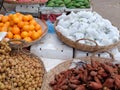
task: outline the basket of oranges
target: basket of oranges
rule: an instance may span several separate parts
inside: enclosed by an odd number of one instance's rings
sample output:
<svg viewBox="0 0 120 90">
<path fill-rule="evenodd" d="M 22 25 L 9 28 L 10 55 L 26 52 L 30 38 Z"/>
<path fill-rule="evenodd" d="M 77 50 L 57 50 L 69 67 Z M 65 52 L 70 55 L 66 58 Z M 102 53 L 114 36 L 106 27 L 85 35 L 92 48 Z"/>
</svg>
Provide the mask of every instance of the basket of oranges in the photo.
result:
<svg viewBox="0 0 120 90">
<path fill-rule="evenodd" d="M 7 16 L 0 16 L 0 32 L 7 32 L 7 34 L 5 38 L 7 40 L 10 42 L 11 47 L 16 48 L 20 47 L 19 46 L 23 47 L 27 47 L 40 41 L 40 40 L 47 32 L 47 26 L 45 22 L 46 21 L 41 20 L 37 18 L 35 18 L 31 15 L 24 15 L 20 13 L 16 13 L 14 14 L 10 14 Z M 19 42 L 21 43 L 18 43 Z"/>
</svg>

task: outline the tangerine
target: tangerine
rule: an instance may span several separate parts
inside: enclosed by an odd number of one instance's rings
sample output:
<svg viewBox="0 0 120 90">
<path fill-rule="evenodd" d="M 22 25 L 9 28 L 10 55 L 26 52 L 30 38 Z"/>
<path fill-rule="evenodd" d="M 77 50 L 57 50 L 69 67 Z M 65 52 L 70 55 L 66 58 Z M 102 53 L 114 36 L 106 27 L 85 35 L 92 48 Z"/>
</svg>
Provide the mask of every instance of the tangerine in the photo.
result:
<svg viewBox="0 0 120 90">
<path fill-rule="evenodd" d="M 29 28 L 31 31 L 36 29 L 35 28 L 35 27 L 32 23 L 31 25 L 30 23 Z"/>
<path fill-rule="evenodd" d="M 43 32 L 41 29 L 37 31 L 39 34 L 40 37 L 43 33 Z"/>
<path fill-rule="evenodd" d="M 5 23 L 0 23 L 0 27 L 2 27 L 4 24 Z"/>
<path fill-rule="evenodd" d="M 7 36 L 6 37 L 10 39 L 14 38 L 13 37 L 13 36 L 12 32 L 7 32 Z"/>
<path fill-rule="evenodd" d="M 9 21 L 9 17 L 7 16 L 2 16 L 1 19 L 4 24 L 6 22 Z"/>
<path fill-rule="evenodd" d="M 16 34 L 12 37 L 15 39 L 21 39 L 21 36 L 18 34 Z"/>
<path fill-rule="evenodd" d="M 29 25 L 24 25 L 22 29 L 25 31 L 29 31 L 30 28 Z"/>
<path fill-rule="evenodd" d="M 30 24 L 34 25 L 38 24 L 37 23 L 34 19 L 30 21 Z"/>
<path fill-rule="evenodd" d="M 29 37 L 33 36 L 32 35 L 32 31 L 29 31 L 28 34 Z"/>
<path fill-rule="evenodd" d="M 9 14 L 8 16 L 11 21 L 11 18 L 12 20 L 13 14 Z"/>
<path fill-rule="evenodd" d="M 30 19 L 28 20 L 31 20 L 33 19 L 33 16 L 29 14 L 29 15 L 26 16 Z"/>
<path fill-rule="evenodd" d="M 8 30 L 8 28 L 4 26 L 3 26 L 0 31 L 5 32 L 9 31 Z"/>
<path fill-rule="evenodd" d="M 14 26 L 15 23 L 12 21 L 10 21 L 10 26 Z"/>
<path fill-rule="evenodd" d="M 4 23 L 4 26 L 9 27 L 10 25 L 10 21 L 9 23 L 8 21 Z"/>
<path fill-rule="evenodd" d="M 20 29 L 16 26 L 14 26 L 11 31 L 13 34 L 20 34 Z"/>
<path fill-rule="evenodd" d="M 8 27 L 8 33 L 10 31 L 11 33 L 12 27 Z"/>
<path fill-rule="evenodd" d="M 39 33 L 34 31 L 32 34 L 31 38 L 34 40 L 38 39 L 40 36 L 40 34 Z"/>
<path fill-rule="evenodd" d="M 28 32 L 27 31 L 23 31 L 21 34 L 22 39 L 23 38 L 28 37 Z"/>
<path fill-rule="evenodd" d="M 31 42 L 33 40 L 29 37 L 25 37 L 24 40 L 28 42 Z"/>
<path fill-rule="evenodd" d="M 29 25 L 29 22 L 24 22 L 24 25 Z"/>
<path fill-rule="evenodd" d="M 29 21 L 29 17 L 25 15 L 23 17 L 24 22 L 25 21 Z"/>
<path fill-rule="evenodd" d="M 22 14 L 18 12 L 14 13 L 19 16 L 20 15 Z"/>
<path fill-rule="evenodd" d="M 24 26 L 24 22 L 22 21 L 20 22 L 16 25 L 20 28 L 22 28 Z"/>
<path fill-rule="evenodd" d="M 15 18 L 13 18 L 14 23 L 19 23 L 20 21 L 21 20 L 17 17 Z"/>
<path fill-rule="evenodd" d="M 41 27 L 38 23 L 36 26 L 35 24 L 35 29 L 36 31 L 42 28 Z"/>
</svg>

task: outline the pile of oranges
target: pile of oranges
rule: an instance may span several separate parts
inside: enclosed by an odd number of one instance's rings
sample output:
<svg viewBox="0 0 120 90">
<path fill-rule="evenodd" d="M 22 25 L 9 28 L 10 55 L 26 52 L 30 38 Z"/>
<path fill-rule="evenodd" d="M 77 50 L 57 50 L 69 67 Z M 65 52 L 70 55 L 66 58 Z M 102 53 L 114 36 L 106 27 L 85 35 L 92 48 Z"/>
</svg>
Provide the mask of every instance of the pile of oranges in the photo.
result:
<svg viewBox="0 0 120 90">
<path fill-rule="evenodd" d="M 16 13 L 14 14 L 10 14 L 7 16 L 1 16 L 0 19 L 0 32 L 5 32 L 3 31 L 7 32 L 7 34 L 6 38 L 13 39 L 22 39 L 28 42 L 29 42 L 33 41 L 37 39 L 43 34 L 41 26 L 35 21 L 32 15 L 24 15 L 20 13 Z"/>
</svg>

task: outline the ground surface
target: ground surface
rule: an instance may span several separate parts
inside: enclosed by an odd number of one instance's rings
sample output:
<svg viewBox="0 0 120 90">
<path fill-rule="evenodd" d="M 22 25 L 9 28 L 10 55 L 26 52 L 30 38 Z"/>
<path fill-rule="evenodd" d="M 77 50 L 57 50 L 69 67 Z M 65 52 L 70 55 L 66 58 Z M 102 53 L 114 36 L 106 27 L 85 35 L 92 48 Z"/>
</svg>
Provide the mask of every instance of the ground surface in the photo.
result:
<svg viewBox="0 0 120 90">
<path fill-rule="evenodd" d="M 105 18 L 109 19 L 113 24 L 114 25 L 118 27 L 120 30 L 120 0 L 91 0 L 93 5 L 93 10 L 97 12 L 103 16 Z"/>
</svg>

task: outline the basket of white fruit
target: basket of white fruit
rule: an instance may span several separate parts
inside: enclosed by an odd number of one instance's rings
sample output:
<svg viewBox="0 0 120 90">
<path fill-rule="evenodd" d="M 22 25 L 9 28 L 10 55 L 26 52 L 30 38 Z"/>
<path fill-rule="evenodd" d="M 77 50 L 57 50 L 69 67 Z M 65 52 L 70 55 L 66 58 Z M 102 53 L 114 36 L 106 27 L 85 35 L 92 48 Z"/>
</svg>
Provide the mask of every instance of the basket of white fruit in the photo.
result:
<svg viewBox="0 0 120 90">
<path fill-rule="evenodd" d="M 76 49 L 78 49 L 84 51 L 93 52 L 101 50 L 108 50 L 114 48 L 114 47 L 119 45 L 120 41 L 120 33 L 118 29 L 114 26 L 113 26 L 109 20 L 102 18 L 98 13 L 89 11 L 81 11 L 76 13 L 72 12 L 69 15 L 63 14 L 57 18 L 57 21 L 55 23 L 55 29 L 56 33 L 61 41 L 62 41 L 66 44 Z"/>
</svg>

